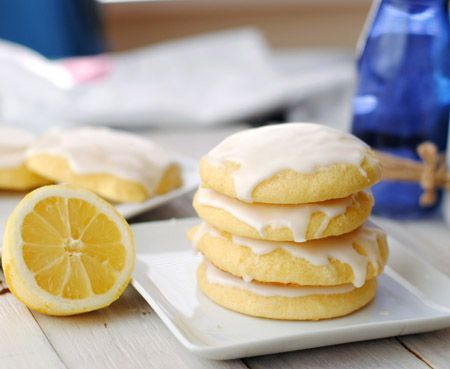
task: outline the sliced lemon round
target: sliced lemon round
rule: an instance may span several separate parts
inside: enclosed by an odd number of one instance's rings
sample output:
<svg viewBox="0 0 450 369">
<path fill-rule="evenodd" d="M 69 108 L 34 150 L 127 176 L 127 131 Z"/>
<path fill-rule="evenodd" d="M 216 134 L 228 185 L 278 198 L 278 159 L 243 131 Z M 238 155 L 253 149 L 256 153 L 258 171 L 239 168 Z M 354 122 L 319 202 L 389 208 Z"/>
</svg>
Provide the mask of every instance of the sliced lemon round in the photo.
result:
<svg viewBox="0 0 450 369">
<path fill-rule="evenodd" d="M 113 206 L 90 191 L 65 185 L 54 185 L 42 187 L 25 196 L 10 216 L 7 222 L 4 235 L 2 255 L 2 265 L 7 283 L 12 293 L 30 308 L 46 314 L 55 315 L 70 315 L 95 310 L 109 305 L 119 297 L 130 281 L 135 259 L 134 240 L 129 225 Z"/>
</svg>

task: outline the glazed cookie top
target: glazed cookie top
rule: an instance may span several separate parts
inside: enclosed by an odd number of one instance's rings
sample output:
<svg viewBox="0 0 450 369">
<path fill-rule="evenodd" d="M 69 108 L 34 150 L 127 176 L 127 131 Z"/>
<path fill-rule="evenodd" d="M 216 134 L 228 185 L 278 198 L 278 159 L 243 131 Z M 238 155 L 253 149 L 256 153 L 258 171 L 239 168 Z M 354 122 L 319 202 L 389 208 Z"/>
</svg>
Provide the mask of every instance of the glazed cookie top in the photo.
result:
<svg viewBox="0 0 450 369">
<path fill-rule="evenodd" d="M 109 174 L 128 180 L 140 183 L 152 192 L 158 184 L 164 172 L 174 161 L 167 152 L 149 140 L 124 132 L 101 127 L 83 127 L 63 130 L 54 130 L 36 140 L 27 152 L 27 158 L 42 154 L 59 156 L 69 161 L 71 170 L 78 174 Z"/>
<path fill-rule="evenodd" d="M 12 168 L 17 167 L 23 164 L 25 160 L 25 152 L 27 148 L 34 140 L 34 136 L 30 133 L 24 130 L 12 127 L 0 126 L 0 168 Z"/>
<path fill-rule="evenodd" d="M 268 126 L 242 131 L 227 138 L 214 148 L 201 161 L 201 176 L 204 186 L 248 202 L 282 203 L 287 204 L 313 202 L 342 197 L 371 186 L 381 178 L 380 164 L 368 146 L 353 135 L 326 126 L 309 123 L 290 123 Z"/>
</svg>

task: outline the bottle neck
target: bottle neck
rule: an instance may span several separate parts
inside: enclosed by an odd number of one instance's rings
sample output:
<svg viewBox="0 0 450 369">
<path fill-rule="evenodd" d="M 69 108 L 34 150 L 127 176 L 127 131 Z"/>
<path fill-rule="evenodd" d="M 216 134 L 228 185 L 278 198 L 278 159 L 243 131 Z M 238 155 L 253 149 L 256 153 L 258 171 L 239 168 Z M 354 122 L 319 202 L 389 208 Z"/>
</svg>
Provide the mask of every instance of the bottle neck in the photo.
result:
<svg viewBox="0 0 450 369">
<path fill-rule="evenodd" d="M 373 23 L 372 23 L 376 29 L 372 29 L 372 31 L 390 30 L 393 32 L 397 31 L 413 33 L 436 34 L 449 33 L 449 27 L 448 0 L 380 0 Z"/>
</svg>

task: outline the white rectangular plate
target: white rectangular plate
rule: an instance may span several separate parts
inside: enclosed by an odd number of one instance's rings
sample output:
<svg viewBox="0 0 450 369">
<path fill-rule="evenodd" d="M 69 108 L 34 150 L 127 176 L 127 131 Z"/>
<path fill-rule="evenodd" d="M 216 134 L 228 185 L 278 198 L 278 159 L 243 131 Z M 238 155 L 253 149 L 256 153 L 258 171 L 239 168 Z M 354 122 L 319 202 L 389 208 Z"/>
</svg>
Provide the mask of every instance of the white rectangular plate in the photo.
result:
<svg viewBox="0 0 450 369">
<path fill-rule="evenodd" d="M 132 284 L 149 303 L 180 342 L 189 350 L 201 356 L 214 359 L 230 359 L 302 349 L 434 330 L 450 326 L 450 279 L 431 266 L 422 261 L 396 240 L 390 239 L 391 254 L 388 267 L 379 279 L 379 289 L 375 300 L 368 306 L 353 314 L 342 318 L 313 322 L 280 321 L 250 317 L 230 311 L 215 304 L 199 291 L 196 284 L 195 272 L 201 256 L 195 254 L 186 236 L 186 231 L 200 220 L 191 218 L 189 219 L 144 223 L 132 226 L 136 238 L 137 260 Z"/>
<path fill-rule="evenodd" d="M 183 156 L 179 156 L 176 158 L 178 163 L 180 163 L 182 169 L 183 185 L 179 188 L 166 194 L 153 197 L 141 203 L 125 203 L 116 205 L 117 210 L 126 218 L 130 218 L 134 216 L 158 207 L 168 202 L 193 190 L 198 186 L 199 182 L 197 163 L 195 160 Z M 4 192 L 0 192 L 0 238 L 3 234 L 4 226 L 9 215 L 23 197 L 25 193 Z"/>
</svg>

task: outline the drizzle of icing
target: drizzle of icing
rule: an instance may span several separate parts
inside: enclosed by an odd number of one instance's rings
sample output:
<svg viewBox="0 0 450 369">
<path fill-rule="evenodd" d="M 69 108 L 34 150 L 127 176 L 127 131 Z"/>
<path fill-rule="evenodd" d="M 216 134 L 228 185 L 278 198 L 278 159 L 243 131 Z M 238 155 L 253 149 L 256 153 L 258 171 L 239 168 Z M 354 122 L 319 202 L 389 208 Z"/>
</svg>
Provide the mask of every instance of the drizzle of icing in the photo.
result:
<svg viewBox="0 0 450 369">
<path fill-rule="evenodd" d="M 239 132 L 227 138 L 209 152 L 206 157 L 211 164 L 220 166 L 228 162 L 236 163 L 240 166 L 232 175 L 236 194 L 239 199 L 251 202 L 253 189 L 263 181 L 268 179 L 280 171 L 289 169 L 301 173 L 311 173 L 316 170 L 336 164 L 349 164 L 358 167 L 361 173 L 366 176 L 361 165 L 368 152 L 368 146 L 353 135 L 327 126 L 309 123 L 291 123 L 287 124 L 271 125 Z"/>
<path fill-rule="evenodd" d="M 205 222 L 202 222 L 196 229 L 196 230 L 191 241 L 194 248 L 194 249 L 198 249 L 198 244 L 202 237 L 206 234 L 208 234 L 213 237 L 218 238 L 227 239 L 221 235 L 218 231 Z"/>
<path fill-rule="evenodd" d="M 366 281 L 368 262 L 377 272 L 382 265 L 382 260 L 378 243 L 379 238 L 383 236 L 384 232 L 368 221 L 366 224 L 355 231 L 344 235 L 317 240 L 310 241 L 300 244 L 281 242 L 258 240 L 232 235 L 232 242 L 237 245 L 249 248 L 256 255 L 265 255 L 280 249 L 284 250 L 296 258 L 301 258 L 306 260 L 312 264 L 322 266 L 329 265 L 330 259 L 334 259 L 349 265 L 352 269 L 354 277 L 353 283 L 355 287 L 361 287 Z M 217 237 L 217 230 L 206 223 L 202 223 L 197 243 L 205 233 L 213 237 Z M 353 246 L 356 242 L 359 245 L 366 255 L 359 254 Z"/>
<path fill-rule="evenodd" d="M 2 126 L 0 128 L 0 168 L 13 168 L 21 166 L 25 160 L 25 152 L 27 148 L 32 142 L 34 140 L 34 136 L 30 133 L 21 129 L 12 127 Z"/>
<path fill-rule="evenodd" d="M 296 242 L 304 242 L 311 217 L 315 212 L 321 212 L 325 214 L 323 221 L 316 233 L 314 237 L 319 237 L 327 227 L 331 219 L 346 212 L 347 208 L 353 203 L 355 203 L 355 194 L 346 198 L 326 201 L 322 203 L 316 203 L 293 205 L 282 205 L 253 203 L 251 204 L 234 199 L 221 194 L 213 190 L 204 188 L 199 188 L 196 197 L 197 201 L 200 205 L 209 206 L 223 210 L 231 214 L 243 222 L 256 229 L 263 238 L 264 234 L 264 229 L 269 226 L 276 228 L 288 227 L 292 232 Z"/>
<path fill-rule="evenodd" d="M 28 157 L 39 154 L 47 154 L 60 156 L 69 161 L 72 170 L 78 174 L 94 174 L 105 173 L 140 183 L 152 194 L 156 189 L 165 170 L 173 161 L 169 154 L 152 142 L 129 133 L 102 127 L 81 127 L 63 130 L 57 129 L 46 134 L 34 142 L 26 153 Z"/>
<path fill-rule="evenodd" d="M 266 284 L 255 282 L 247 282 L 242 279 L 220 270 L 208 262 L 206 266 L 206 278 L 208 283 L 231 287 L 249 291 L 258 295 L 268 297 L 280 296 L 292 298 L 309 296 L 314 295 L 323 295 L 344 294 L 352 291 L 356 288 L 350 284 L 326 287 L 320 286 L 316 287 L 310 286 L 302 286 L 280 285 Z"/>
</svg>

